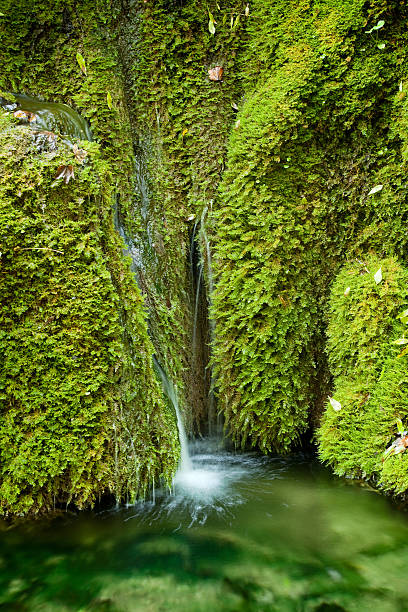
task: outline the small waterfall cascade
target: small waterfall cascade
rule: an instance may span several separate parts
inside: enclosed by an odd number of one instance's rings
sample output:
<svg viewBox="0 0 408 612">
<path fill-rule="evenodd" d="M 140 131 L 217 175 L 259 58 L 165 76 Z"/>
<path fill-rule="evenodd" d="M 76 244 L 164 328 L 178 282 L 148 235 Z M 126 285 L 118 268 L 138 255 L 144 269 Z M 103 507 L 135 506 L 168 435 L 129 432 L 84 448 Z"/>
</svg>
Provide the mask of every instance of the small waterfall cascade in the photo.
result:
<svg viewBox="0 0 408 612">
<path fill-rule="evenodd" d="M 218 466 L 212 466 L 209 470 L 203 463 L 202 457 L 197 456 L 196 467 L 189 453 L 188 444 L 183 422 L 179 409 L 176 390 L 172 382 L 155 357 L 153 357 L 153 361 L 155 369 L 162 383 L 163 391 L 166 396 L 174 408 L 177 417 L 177 421 L 181 451 L 181 457 L 179 466 L 174 478 L 173 483 L 175 490 L 175 494 L 180 494 L 185 498 L 193 499 L 197 501 L 208 500 L 208 496 L 213 494 L 220 489 L 222 482 L 222 475 L 218 469 Z"/>
<path fill-rule="evenodd" d="M 39 99 L 21 94 L 11 93 L 9 101 L 5 98 L 0 98 L 0 105 L 7 111 L 16 113 L 20 110 L 23 114 L 28 112 L 27 120 L 32 128 L 38 131 L 42 130 L 81 140 L 93 140 L 90 128 L 86 120 L 68 105 L 61 103 L 43 101 Z"/>
<path fill-rule="evenodd" d="M 161 381 L 163 390 L 164 393 L 172 405 L 176 413 L 181 451 L 181 457 L 178 472 L 183 473 L 188 472 L 192 470 L 192 464 L 189 453 L 187 438 L 183 422 L 178 405 L 177 392 L 172 382 L 163 369 L 154 355 L 153 357 L 153 361 L 155 369 Z"/>
</svg>

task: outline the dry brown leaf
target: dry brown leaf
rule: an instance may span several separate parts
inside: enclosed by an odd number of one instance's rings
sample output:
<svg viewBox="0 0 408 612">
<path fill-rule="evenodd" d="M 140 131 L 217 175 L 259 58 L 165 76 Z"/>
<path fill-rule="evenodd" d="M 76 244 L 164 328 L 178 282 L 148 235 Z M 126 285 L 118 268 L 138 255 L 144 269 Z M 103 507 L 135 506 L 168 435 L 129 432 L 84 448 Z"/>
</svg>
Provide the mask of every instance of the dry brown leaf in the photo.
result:
<svg viewBox="0 0 408 612">
<path fill-rule="evenodd" d="M 44 135 L 49 142 L 51 143 L 55 143 L 57 139 L 57 135 L 54 133 L 50 131 L 44 130 L 36 130 L 35 133 L 39 135 Z"/>
<path fill-rule="evenodd" d="M 75 178 L 74 171 L 74 169 L 72 165 L 60 165 L 57 170 L 57 174 L 54 180 L 63 179 L 66 184 L 68 184 L 70 180 Z"/>
<path fill-rule="evenodd" d="M 74 144 L 72 149 L 76 160 L 77 161 L 81 163 L 84 161 L 87 155 L 87 152 L 83 149 L 79 148 L 77 144 Z"/>
<path fill-rule="evenodd" d="M 33 122 L 37 120 L 37 116 L 33 113 L 29 111 L 19 110 L 17 110 L 13 113 L 14 117 L 24 120 L 24 121 Z"/>
<path fill-rule="evenodd" d="M 209 79 L 212 81 L 222 81 L 223 71 L 223 67 L 221 66 L 214 66 L 216 67 L 208 69 Z"/>
</svg>

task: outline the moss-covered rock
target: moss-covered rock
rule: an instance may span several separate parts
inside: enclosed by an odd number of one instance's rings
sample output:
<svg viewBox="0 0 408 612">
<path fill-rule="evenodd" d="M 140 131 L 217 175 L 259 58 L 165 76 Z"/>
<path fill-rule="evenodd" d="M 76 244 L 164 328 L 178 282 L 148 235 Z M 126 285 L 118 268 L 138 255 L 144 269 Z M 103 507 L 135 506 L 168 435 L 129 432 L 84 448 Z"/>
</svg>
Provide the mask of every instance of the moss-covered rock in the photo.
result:
<svg viewBox="0 0 408 612">
<path fill-rule="evenodd" d="M 372 479 L 388 490 L 400 493 L 408 489 L 408 470 L 405 456 L 389 456 L 384 460 L 383 453 L 397 434 L 397 418 L 406 423 L 408 416 L 407 373 L 408 358 L 401 345 L 395 343 L 403 334 L 405 326 L 397 315 L 408 305 L 408 271 L 393 258 L 381 259 L 372 254 L 361 261 L 355 261 L 342 269 L 333 284 L 329 303 L 328 342 L 328 358 L 334 378 L 334 398 L 342 407 L 338 410 L 328 402 L 318 434 L 320 458 L 332 465 L 336 473 Z M 376 283 L 374 276 L 381 268 L 382 281 Z"/>
<path fill-rule="evenodd" d="M 229 144 L 227 163 L 218 200 L 214 206 L 216 279 L 213 313 L 217 324 L 215 352 L 221 409 L 225 412 L 230 432 L 238 440 L 247 441 L 263 449 L 289 450 L 307 428 L 311 416 L 317 417 L 322 399 L 327 393 L 329 379 L 324 354 L 324 318 L 328 289 L 343 259 L 371 249 L 406 257 L 407 190 L 404 165 L 403 124 L 398 129 L 396 117 L 405 116 L 403 101 L 405 84 L 406 30 L 401 27 L 407 8 L 397 2 L 377 2 L 322 0 L 315 2 L 252 1 L 244 47 L 239 59 L 245 96 Z M 381 184 L 383 190 L 369 196 L 372 187 Z M 381 19 L 386 25 L 368 33 Z"/>
<path fill-rule="evenodd" d="M 1 266 L 0 349 L 2 354 L 0 381 L 0 510 L 6 514 L 44 512 L 63 502 L 73 502 L 78 506 L 88 505 L 104 494 L 115 495 L 118 499 L 132 499 L 145 492 L 150 483 L 163 477 L 170 480 L 178 459 L 178 443 L 175 419 L 164 406 L 151 364 L 152 346 L 148 339 L 143 304 L 129 267 L 122 257 L 120 240 L 114 229 L 111 214 L 112 188 L 101 178 L 109 172 L 106 162 L 101 161 L 99 147 L 92 143 L 79 142 L 83 159 L 58 137 L 49 139 L 25 127 L 16 126 L 12 118 L 2 113 L 0 134 Z M 62 166 L 72 166 L 75 176 L 66 184 L 63 179 L 56 180 Z"/>
</svg>

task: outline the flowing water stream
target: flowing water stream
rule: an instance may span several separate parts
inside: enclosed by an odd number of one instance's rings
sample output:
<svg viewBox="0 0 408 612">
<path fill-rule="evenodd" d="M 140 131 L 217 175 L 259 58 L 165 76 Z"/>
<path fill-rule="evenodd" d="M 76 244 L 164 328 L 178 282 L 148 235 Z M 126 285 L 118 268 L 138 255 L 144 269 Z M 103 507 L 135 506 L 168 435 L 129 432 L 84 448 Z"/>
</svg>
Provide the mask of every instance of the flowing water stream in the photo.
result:
<svg viewBox="0 0 408 612">
<path fill-rule="evenodd" d="M 0 532 L 0 610 L 11 611 L 81 612 L 94 610 L 115 612 L 202 611 L 284 612 L 311 611 L 401 612 L 407 609 L 408 522 L 406 515 L 396 511 L 385 499 L 372 492 L 336 479 L 314 461 L 300 456 L 287 459 L 229 452 L 219 446 L 218 440 L 203 440 L 190 446 L 192 474 L 196 470 L 197 480 L 176 482 L 173 491 L 156 490 L 156 499 L 125 508 L 65 515 L 46 521 L 28 522 Z M 207 475 L 204 481 L 200 475 L 201 469 Z"/>
<path fill-rule="evenodd" d="M 31 114 L 29 123 L 34 130 L 44 130 L 61 134 L 70 138 L 77 138 L 81 140 L 92 140 L 92 134 L 89 126 L 86 120 L 67 104 L 44 101 L 27 95 L 12 93 L 13 100 L 7 100 L 0 97 L 0 104 L 5 110 L 17 112 L 20 110 L 30 112 Z"/>
</svg>

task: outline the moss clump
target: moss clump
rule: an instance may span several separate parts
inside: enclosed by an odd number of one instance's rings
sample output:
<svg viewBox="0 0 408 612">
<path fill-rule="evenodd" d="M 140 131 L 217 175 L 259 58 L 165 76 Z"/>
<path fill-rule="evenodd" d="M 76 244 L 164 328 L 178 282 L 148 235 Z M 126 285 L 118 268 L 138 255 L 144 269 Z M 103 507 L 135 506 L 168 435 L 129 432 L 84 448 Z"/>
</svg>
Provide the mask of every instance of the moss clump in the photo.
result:
<svg viewBox="0 0 408 612">
<path fill-rule="evenodd" d="M 1 260 L 0 349 L 3 357 L 0 372 L 0 512 L 5 515 L 44 512 L 59 504 L 72 502 L 80 507 L 91 504 L 101 495 L 111 494 L 120 499 L 132 499 L 144 493 L 151 481 L 163 477 L 170 479 L 177 463 L 178 443 L 175 419 L 164 407 L 151 364 L 152 347 L 148 338 L 142 301 L 128 265 L 122 258 L 120 241 L 113 227 L 111 209 L 112 189 L 106 181 L 109 171 L 96 144 L 78 143 L 87 153 L 84 164 L 76 159 L 72 149 L 59 139 L 50 141 L 24 127 L 17 126 L 2 112 L 0 128 L 0 196 Z M 68 184 L 56 179 L 60 165 L 72 165 L 75 175 Z"/>
<path fill-rule="evenodd" d="M 397 433 L 396 422 L 399 417 L 405 423 L 408 417 L 407 372 L 408 358 L 393 341 L 403 335 L 404 325 L 396 316 L 408 305 L 408 271 L 393 258 L 382 259 L 372 255 L 361 261 L 356 261 L 342 269 L 333 284 L 329 303 L 328 342 L 327 348 L 329 364 L 334 377 L 334 397 L 342 406 L 338 412 L 328 402 L 318 434 L 320 458 L 333 466 L 336 473 L 375 479 L 383 487 L 400 493 L 408 488 L 408 474 L 406 456 L 392 456 L 383 461 L 383 453 Z M 376 285 L 373 275 L 381 268 L 383 280 Z"/>
<path fill-rule="evenodd" d="M 253 1 L 244 46 L 239 61 L 245 97 L 232 132 L 219 198 L 214 205 L 216 280 L 213 313 L 217 323 L 215 358 L 218 374 L 220 404 L 235 440 L 248 441 L 263 449 L 289 450 L 308 426 L 310 415 L 317 415 L 327 388 L 328 378 L 324 352 L 324 318 L 328 289 L 344 257 L 374 249 L 406 257 L 407 190 L 404 175 L 402 133 L 395 131 L 395 117 L 405 111 L 396 102 L 399 81 L 405 78 L 406 30 L 400 26 L 408 11 L 401 3 L 323 0 L 314 3 L 279 0 Z M 365 32 L 381 18 L 387 25 L 374 36 Z M 383 191 L 368 197 L 371 187 L 382 183 Z"/>
</svg>

